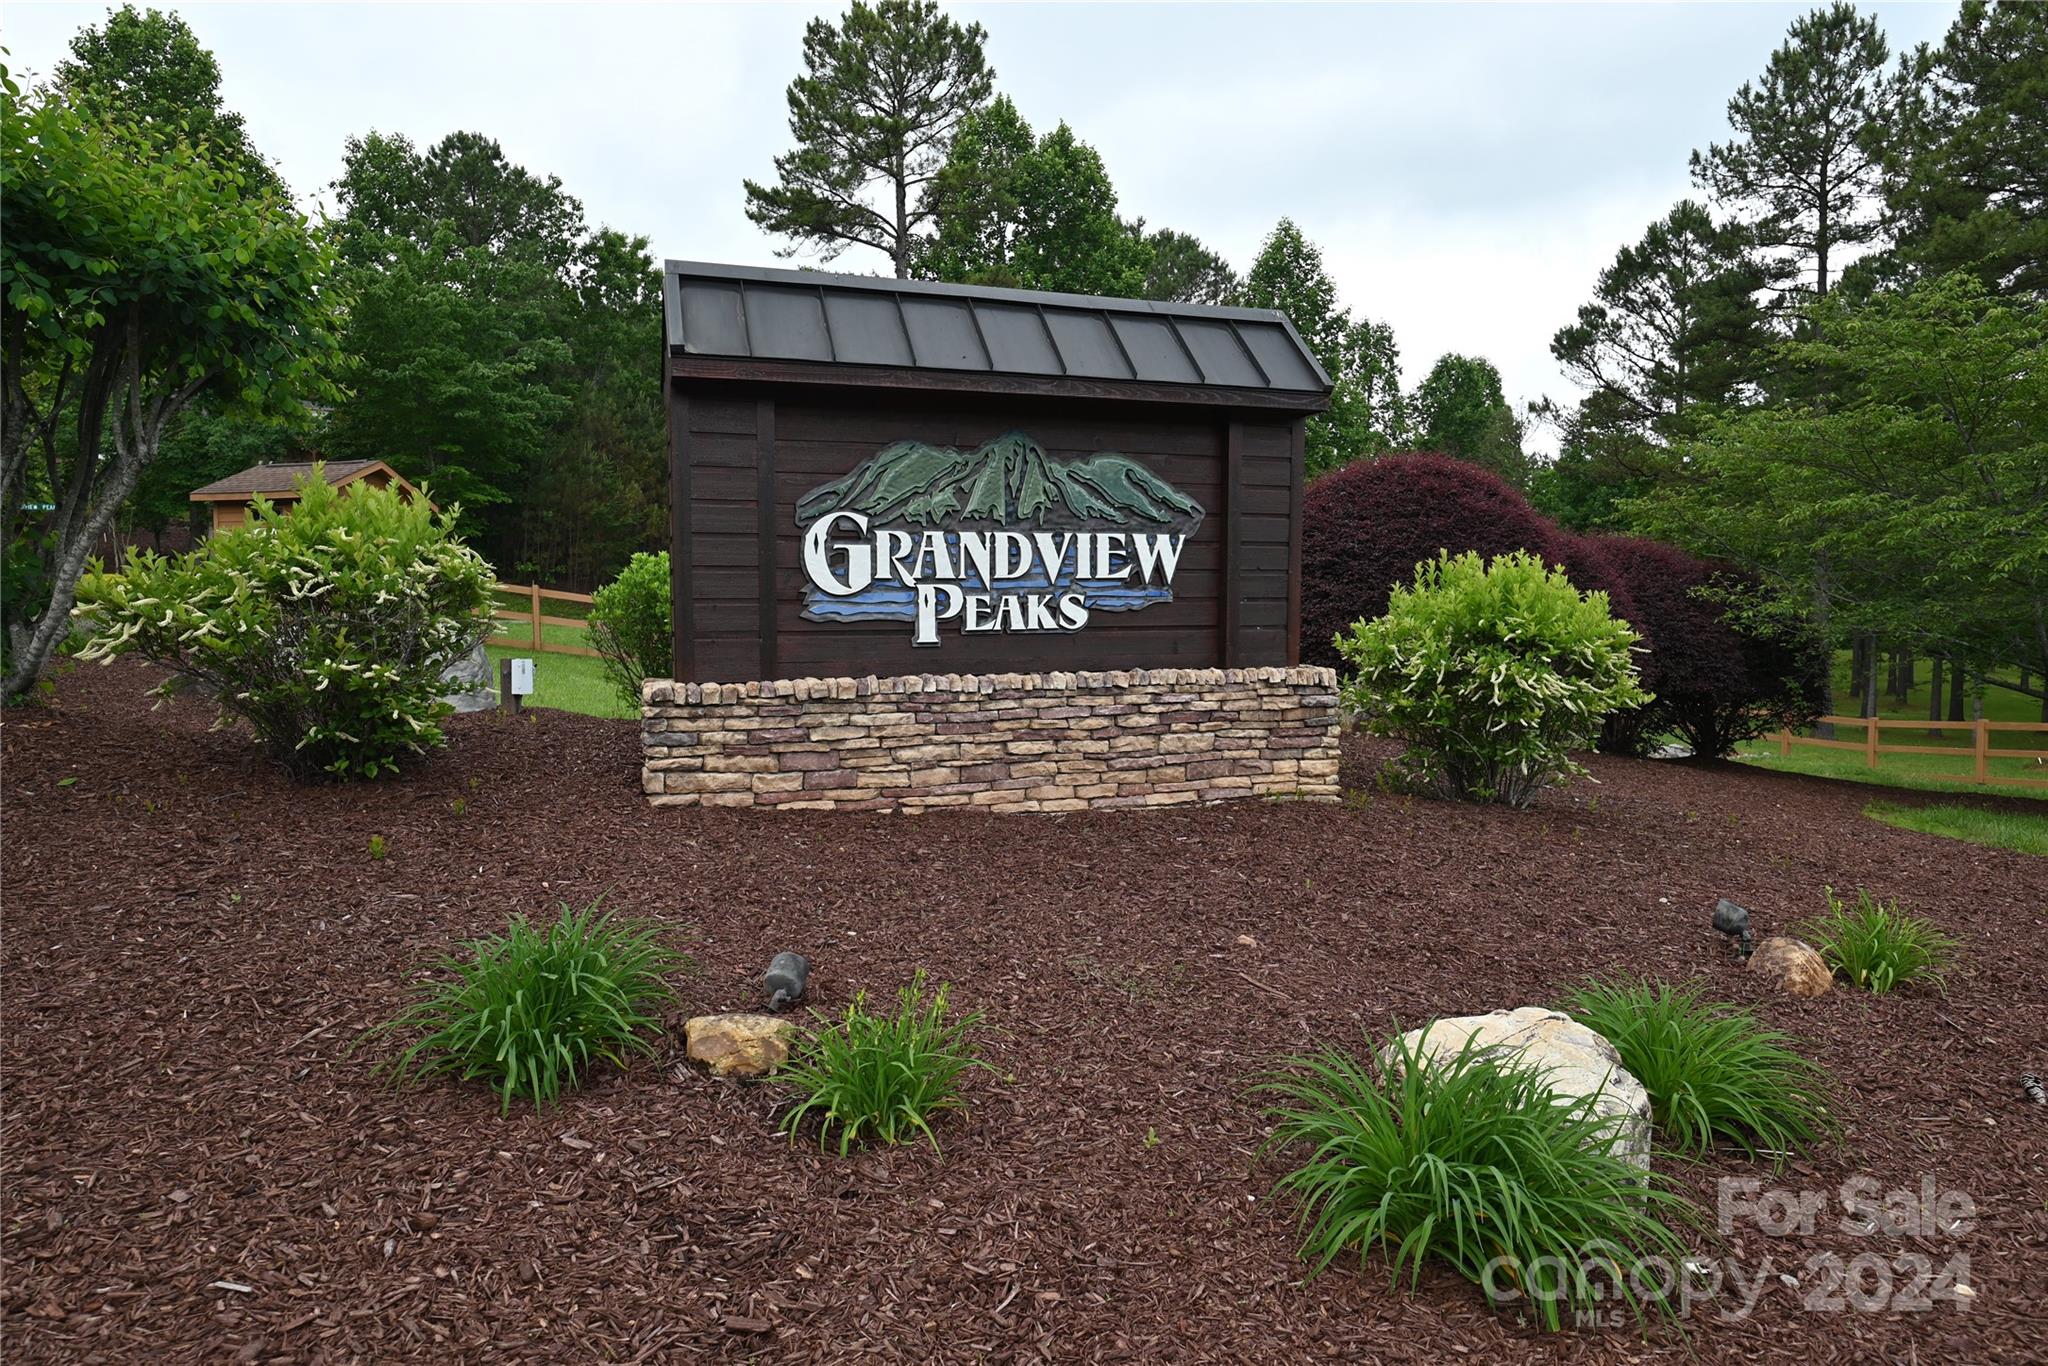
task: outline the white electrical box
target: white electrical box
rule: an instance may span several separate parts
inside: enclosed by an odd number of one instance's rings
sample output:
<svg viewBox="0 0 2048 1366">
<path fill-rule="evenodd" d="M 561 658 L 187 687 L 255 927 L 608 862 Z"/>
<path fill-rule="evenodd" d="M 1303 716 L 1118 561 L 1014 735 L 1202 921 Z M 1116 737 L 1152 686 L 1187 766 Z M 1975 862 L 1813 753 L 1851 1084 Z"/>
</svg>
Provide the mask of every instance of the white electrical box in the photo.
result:
<svg viewBox="0 0 2048 1366">
<path fill-rule="evenodd" d="M 511 691 L 513 695 L 523 697 L 532 695 L 534 691 L 535 660 L 528 658 L 515 658 L 510 661 L 511 665 Z"/>
</svg>

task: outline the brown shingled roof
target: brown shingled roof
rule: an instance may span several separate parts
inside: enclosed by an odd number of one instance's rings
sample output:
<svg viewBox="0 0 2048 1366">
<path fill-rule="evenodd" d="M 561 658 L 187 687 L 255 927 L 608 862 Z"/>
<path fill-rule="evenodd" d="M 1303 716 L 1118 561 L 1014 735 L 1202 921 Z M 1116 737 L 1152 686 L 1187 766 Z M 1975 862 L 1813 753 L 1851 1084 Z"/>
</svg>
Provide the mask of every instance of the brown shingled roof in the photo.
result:
<svg viewBox="0 0 2048 1366">
<path fill-rule="evenodd" d="M 192 500 L 222 500 L 233 497 L 252 498 L 259 494 L 273 498 L 292 495 L 298 483 L 308 477 L 315 467 L 315 462 L 280 462 L 253 466 L 192 491 Z M 324 465 L 324 477 L 329 484 L 342 484 L 384 463 L 375 459 L 319 462 Z"/>
</svg>

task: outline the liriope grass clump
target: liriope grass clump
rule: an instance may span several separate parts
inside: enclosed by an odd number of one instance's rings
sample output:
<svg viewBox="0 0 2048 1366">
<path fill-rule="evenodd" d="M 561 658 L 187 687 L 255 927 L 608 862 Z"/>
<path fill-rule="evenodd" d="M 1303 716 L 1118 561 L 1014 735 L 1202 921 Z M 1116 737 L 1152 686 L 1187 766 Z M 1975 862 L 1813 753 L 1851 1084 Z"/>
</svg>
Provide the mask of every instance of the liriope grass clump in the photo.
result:
<svg viewBox="0 0 2048 1366">
<path fill-rule="evenodd" d="M 1955 956 L 1959 943 L 1926 919 L 1901 913 L 1896 902 L 1884 903 L 1859 888 L 1853 908 L 1845 903 L 1831 887 L 1823 888 L 1829 912 L 1796 928 L 1798 933 L 1815 946 L 1834 971 L 1854 986 L 1881 995 L 1900 985 L 1915 982 L 1942 987 Z"/>
<path fill-rule="evenodd" d="M 1570 992 L 1562 1010 L 1613 1044 L 1626 1068 L 1649 1092 L 1657 1130 L 1665 1146 L 1680 1153 L 1703 1155 L 1718 1142 L 1733 1144 L 1751 1155 L 1783 1156 L 1804 1149 L 1831 1132 L 1824 1070 L 1792 1049 L 1789 1037 L 1765 1026 L 1748 1010 L 1702 1001 L 1699 989 L 1665 984 L 1587 984 Z"/>
<path fill-rule="evenodd" d="M 659 1009 L 675 997 L 666 975 L 686 965 L 688 958 L 661 943 L 659 926 L 605 912 L 598 903 L 577 911 L 565 903 L 553 923 L 537 926 L 518 916 L 504 933 L 465 944 L 466 954 L 445 955 L 402 1013 L 368 1034 L 393 1033 L 414 1041 L 380 1068 L 402 1084 L 441 1074 L 486 1082 L 499 1094 L 503 1113 L 518 1099 L 544 1105 L 576 1086 L 594 1063 L 625 1065 L 632 1055 L 652 1053 Z"/>
<path fill-rule="evenodd" d="M 1412 1285 L 1426 1259 L 1435 1256 L 1483 1287 L 1496 1303 L 1526 1302 L 1539 1325 L 1555 1331 L 1570 1311 L 1626 1305 L 1640 1318 L 1669 1308 L 1638 1293 L 1661 1278 L 1629 1275 L 1651 1259 L 1677 1269 L 1687 1250 L 1675 1228 L 1695 1221 L 1693 1208 L 1664 1182 L 1623 1158 L 1620 1129 L 1594 1108 L 1595 1096 L 1564 1100 L 1551 1092 L 1537 1063 L 1465 1045 L 1457 1054 L 1429 1055 L 1423 1042 L 1394 1038 L 1371 1064 L 1334 1047 L 1287 1060 L 1257 1087 L 1274 1100 L 1269 1150 L 1301 1153 L 1303 1161 L 1280 1178 L 1276 1190 L 1298 1202 L 1303 1256 L 1319 1273 L 1344 1255 L 1386 1254 L 1395 1281 L 1407 1270 Z"/>
<path fill-rule="evenodd" d="M 900 1144 L 922 1138 L 939 1150 L 932 1122 L 947 1111 L 966 1107 L 959 1085 L 970 1070 L 986 1067 L 974 1037 L 984 1017 L 978 1012 L 955 1018 L 951 1013 L 948 983 L 928 991 L 923 970 L 899 993 L 895 1012 L 878 1014 L 868 1010 L 865 992 L 859 993 L 836 1022 L 819 1015 L 821 1027 L 799 1038 L 778 1078 L 796 1092 L 796 1104 L 781 1118 L 783 1131 L 793 1136 L 809 1122 L 816 1122 L 820 1146 L 836 1146 L 842 1157 L 860 1143 Z"/>
</svg>

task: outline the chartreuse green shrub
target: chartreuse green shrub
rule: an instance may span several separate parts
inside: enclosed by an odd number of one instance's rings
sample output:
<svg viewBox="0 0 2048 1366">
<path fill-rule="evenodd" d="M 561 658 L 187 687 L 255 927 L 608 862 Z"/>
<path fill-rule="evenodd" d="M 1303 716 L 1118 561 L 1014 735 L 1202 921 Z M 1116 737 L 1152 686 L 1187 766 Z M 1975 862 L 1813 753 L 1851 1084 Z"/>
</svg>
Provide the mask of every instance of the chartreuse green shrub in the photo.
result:
<svg viewBox="0 0 2048 1366">
<path fill-rule="evenodd" d="M 1955 956 L 1959 943 L 1925 919 L 1901 913 L 1896 901 L 1884 904 L 1859 887 L 1854 907 L 1848 905 L 1829 887 L 1823 889 L 1829 912 L 1795 928 L 1795 932 L 1812 943 L 1834 970 L 1855 987 L 1881 994 L 1908 982 L 1923 982 L 1940 987 Z"/>
<path fill-rule="evenodd" d="M 630 709 L 639 711 L 642 681 L 651 678 L 667 678 L 673 675 L 670 560 L 667 551 L 635 554 L 616 579 L 594 592 L 587 623 L 592 647 L 598 651 L 606 680 Z"/>
<path fill-rule="evenodd" d="M 297 779 L 372 777 L 396 771 L 401 761 L 441 744 L 440 720 L 448 714 L 442 671 L 485 638 L 493 574 L 489 565 L 455 536 L 455 510 L 435 513 L 424 497 L 409 502 L 395 490 L 355 485 L 343 494 L 316 471 L 298 486 L 296 505 L 281 509 L 259 499 L 247 527 L 212 536 L 189 553 L 168 558 L 146 551 L 133 553 L 120 573 L 94 567 L 80 583 L 78 611 L 94 632 L 81 657 L 104 660 L 134 654 L 173 671 L 165 689 L 195 683 L 207 689 L 224 714 L 239 717 Z"/>
<path fill-rule="evenodd" d="M 538 927 L 519 916 L 503 934 L 466 943 L 467 955 L 446 955 L 436 963 L 436 975 L 420 983 L 412 1001 L 397 1017 L 366 1032 L 364 1038 L 389 1032 L 414 1040 L 380 1068 L 402 1084 L 440 1074 L 485 1081 L 499 1094 L 503 1113 L 517 1099 L 543 1105 L 579 1083 L 588 1068 L 601 1061 L 623 1066 L 632 1055 L 653 1052 L 659 1008 L 675 997 L 665 975 L 687 965 L 688 959 L 660 943 L 658 926 L 602 911 L 597 903 L 578 911 L 564 903 L 554 923 Z"/>
<path fill-rule="evenodd" d="M 1791 1048 L 1788 1036 L 1765 1027 L 1748 1009 L 1702 1001 L 1699 988 L 1657 984 L 1606 984 L 1594 982 L 1573 990 L 1561 1005 L 1564 1012 L 1614 1044 L 1624 1068 L 1641 1082 L 1651 1098 L 1656 1126 L 1665 1147 L 1702 1156 L 1718 1141 L 1778 1158 L 1805 1148 L 1830 1132 L 1824 1071 Z"/>
<path fill-rule="evenodd" d="M 1579 593 L 1564 574 L 1523 551 L 1486 560 L 1469 552 L 1419 564 L 1412 585 L 1393 588 L 1384 616 L 1354 624 L 1336 646 L 1354 672 L 1343 686 L 1344 699 L 1373 733 L 1401 738 L 1409 744 L 1401 762 L 1410 780 L 1443 796 L 1527 806 L 1542 787 L 1583 771 L 1569 753 L 1591 746 L 1607 713 L 1649 701 L 1630 656 L 1638 635 L 1611 615 L 1605 593 Z"/>
<path fill-rule="evenodd" d="M 793 1136 L 807 1121 L 817 1120 L 821 1147 L 835 1143 L 842 1157 L 863 1141 L 895 1145 L 923 1137 L 936 1151 L 940 1146 L 931 1122 L 946 1111 L 966 1106 L 958 1086 L 968 1070 L 984 1067 L 973 1036 L 983 1018 L 979 1012 L 952 1019 L 947 983 L 928 993 L 922 969 L 900 993 L 894 1014 L 873 1014 L 867 1009 L 865 992 L 858 994 L 837 1022 L 818 1017 L 823 1027 L 800 1037 L 778 1078 L 796 1091 L 796 1104 L 782 1119 L 783 1130 Z"/>
<path fill-rule="evenodd" d="M 1612 1309 L 1619 1299 L 1640 1317 L 1665 1305 L 1645 1302 L 1636 1287 L 1662 1283 L 1661 1275 L 1629 1276 L 1644 1259 L 1658 1258 L 1665 1273 L 1678 1269 L 1686 1247 L 1673 1226 L 1693 1223 L 1697 1213 L 1668 1184 L 1622 1157 L 1620 1129 L 1594 1109 L 1594 1094 L 1563 1101 L 1551 1091 L 1535 1061 L 1481 1050 L 1472 1039 L 1457 1053 L 1430 1055 L 1423 1042 L 1395 1036 L 1381 1049 L 1377 1066 L 1332 1047 L 1286 1061 L 1257 1088 L 1275 1099 L 1268 1150 L 1300 1153 L 1303 1162 L 1280 1177 L 1276 1190 L 1297 1202 L 1304 1258 L 1320 1273 L 1344 1254 L 1386 1253 L 1396 1283 L 1406 1269 L 1413 1285 L 1426 1258 L 1439 1258 L 1499 1300 L 1526 1300 L 1538 1324 L 1555 1331 L 1568 1309 Z"/>
</svg>

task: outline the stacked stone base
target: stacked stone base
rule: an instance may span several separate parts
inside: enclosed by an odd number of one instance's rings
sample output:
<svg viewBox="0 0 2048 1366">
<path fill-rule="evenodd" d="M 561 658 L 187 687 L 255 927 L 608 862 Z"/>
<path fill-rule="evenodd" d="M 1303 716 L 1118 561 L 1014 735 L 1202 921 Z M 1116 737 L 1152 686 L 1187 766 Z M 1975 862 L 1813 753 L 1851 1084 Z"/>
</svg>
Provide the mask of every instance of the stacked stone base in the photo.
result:
<svg viewBox="0 0 2048 1366">
<path fill-rule="evenodd" d="M 945 808 L 1056 812 L 1100 808 L 1150 807 L 1257 797 L 1333 800 L 1338 796 L 1337 682 L 1328 668 L 1300 667 L 772 680 L 738 685 L 648 681 L 643 690 L 643 789 L 653 804 L 887 811 Z"/>
</svg>

